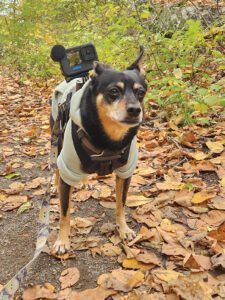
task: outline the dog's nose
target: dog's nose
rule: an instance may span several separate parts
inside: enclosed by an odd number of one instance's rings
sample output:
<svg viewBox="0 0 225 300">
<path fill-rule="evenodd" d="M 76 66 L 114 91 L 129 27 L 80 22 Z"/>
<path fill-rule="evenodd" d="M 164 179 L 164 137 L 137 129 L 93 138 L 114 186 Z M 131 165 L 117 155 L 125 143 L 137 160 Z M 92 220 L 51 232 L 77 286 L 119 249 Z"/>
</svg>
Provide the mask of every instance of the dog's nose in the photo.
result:
<svg viewBox="0 0 225 300">
<path fill-rule="evenodd" d="M 139 106 L 130 105 L 129 107 L 128 105 L 127 112 L 130 117 L 138 117 L 139 113 L 140 115 L 141 109 Z"/>
</svg>

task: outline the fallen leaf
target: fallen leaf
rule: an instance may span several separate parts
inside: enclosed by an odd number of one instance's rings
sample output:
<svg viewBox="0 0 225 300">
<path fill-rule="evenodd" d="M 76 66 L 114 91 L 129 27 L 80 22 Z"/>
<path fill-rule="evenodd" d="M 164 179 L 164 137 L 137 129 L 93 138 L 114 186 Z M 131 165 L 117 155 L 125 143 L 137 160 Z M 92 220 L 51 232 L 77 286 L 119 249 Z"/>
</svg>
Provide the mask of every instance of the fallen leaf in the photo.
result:
<svg viewBox="0 0 225 300">
<path fill-rule="evenodd" d="M 32 181 L 27 183 L 25 187 L 26 190 L 32 189 L 36 189 L 38 187 L 42 184 L 46 183 L 46 178 L 42 177 L 38 177 L 32 180 Z"/>
<path fill-rule="evenodd" d="M 6 179 L 12 179 L 18 177 L 22 176 L 21 175 L 21 173 L 19 172 L 13 172 L 9 174 L 4 176 Z"/>
<path fill-rule="evenodd" d="M 217 153 L 221 153 L 224 149 L 224 145 L 223 147 L 224 142 L 222 141 L 217 141 L 215 142 L 210 141 L 206 142 L 207 147 L 212 151 L 210 152 Z"/>
<path fill-rule="evenodd" d="M 225 222 L 225 211 L 212 210 L 206 214 L 201 215 L 200 219 L 209 225 L 212 226 L 218 226 Z"/>
<path fill-rule="evenodd" d="M 122 245 L 124 250 L 126 253 L 126 255 L 128 259 L 133 258 L 134 258 L 139 254 L 141 250 L 139 249 L 134 248 L 130 248 L 130 247 L 124 244 Z"/>
<path fill-rule="evenodd" d="M 185 276 L 180 276 L 173 281 L 169 284 L 171 289 L 179 296 L 183 299 L 192 300 L 197 300 L 201 299 L 208 300 L 212 300 L 211 294 L 212 292 L 212 288 L 206 283 L 194 281 L 191 279 Z"/>
<path fill-rule="evenodd" d="M 112 209 L 116 209 L 116 202 L 106 201 L 101 201 L 99 202 L 100 204 L 101 205 L 105 208 Z"/>
<path fill-rule="evenodd" d="M 34 286 L 29 288 L 24 291 L 22 297 L 23 300 L 28 300 L 45 299 L 57 299 L 57 295 L 53 292 L 55 291 L 49 290 L 46 286 L 36 285 Z"/>
<path fill-rule="evenodd" d="M 197 204 L 201 203 L 205 201 L 213 198 L 214 196 L 215 198 L 216 192 L 209 191 L 205 190 L 207 191 L 202 191 L 194 194 L 194 195 L 191 201 L 192 203 Z"/>
<path fill-rule="evenodd" d="M 129 195 L 127 200 L 126 201 L 126 206 L 131 207 L 135 207 L 143 205 L 152 201 L 152 198 L 148 198 L 142 195 Z"/>
<path fill-rule="evenodd" d="M 225 198 L 220 196 L 215 196 L 208 204 L 209 207 L 214 208 L 220 210 L 225 210 Z"/>
<path fill-rule="evenodd" d="M 90 199 L 93 193 L 93 191 L 89 190 L 81 190 L 76 192 L 76 196 L 75 201 L 78 202 L 82 202 L 87 200 Z"/>
<path fill-rule="evenodd" d="M 190 207 L 192 205 L 191 202 L 192 199 L 194 194 L 193 192 L 187 190 L 187 189 L 183 189 L 175 193 L 174 200 L 177 204 L 182 206 L 185 207 Z"/>
<path fill-rule="evenodd" d="M 71 222 L 71 226 L 77 227 L 80 228 L 84 228 L 92 226 L 96 223 L 97 219 L 95 217 L 91 217 L 85 218 L 78 217 L 74 218 Z"/>
<path fill-rule="evenodd" d="M 140 168 L 138 169 L 138 173 L 139 175 L 144 177 L 148 177 L 157 172 L 157 169 L 155 169 L 151 167 L 146 167 L 144 168 Z"/>
<path fill-rule="evenodd" d="M 75 297 L 70 299 L 72 300 L 103 300 L 108 299 L 108 297 L 116 294 L 117 292 L 114 290 L 110 289 L 106 289 L 102 287 L 98 287 L 93 289 L 88 289 L 81 292 L 74 296 Z M 68 300 L 70 300 L 69 299 L 65 299 Z"/>
<path fill-rule="evenodd" d="M 152 274 L 161 280 L 167 282 L 167 283 L 177 279 L 180 276 L 184 276 L 180 273 L 172 270 L 166 270 L 158 269 L 160 270 L 156 270 L 152 271 Z"/>
<path fill-rule="evenodd" d="M 159 264 L 161 263 L 159 259 L 156 255 L 155 253 L 148 251 L 143 252 L 145 253 L 141 253 L 136 256 L 137 261 L 147 264 L 161 265 Z"/>
<path fill-rule="evenodd" d="M 166 181 L 164 182 L 160 182 L 156 183 L 156 185 L 157 189 L 162 190 L 180 190 L 184 188 L 185 187 L 184 183 L 176 182 Z"/>
<path fill-rule="evenodd" d="M 107 244 L 102 245 L 100 249 L 101 249 L 102 253 L 107 256 L 112 257 L 120 255 L 122 251 L 119 247 L 114 245 L 110 243 L 105 243 Z"/>
<path fill-rule="evenodd" d="M 0 205 L 0 209 L 3 211 L 9 211 L 19 207 L 24 203 L 27 201 L 27 196 L 23 196 L 14 195 L 7 197 L 4 201 L 3 203 L 1 200 Z"/>
<path fill-rule="evenodd" d="M 134 258 L 127 258 L 123 260 L 122 266 L 127 269 L 143 269 L 148 270 L 153 268 L 154 266 L 155 268 L 155 264 L 151 263 L 146 264 L 141 262 Z"/>
<path fill-rule="evenodd" d="M 80 277 L 80 273 L 78 269 L 76 267 L 72 267 L 67 269 L 62 272 L 60 277 L 59 280 L 61 284 L 61 289 L 64 289 L 72 286 L 76 283 L 77 283 Z"/>
<path fill-rule="evenodd" d="M 193 158 L 198 161 L 200 161 L 206 159 L 208 156 L 209 155 L 205 153 L 200 151 L 197 151 L 192 153 L 188 152 L 187 153 L 188 156 Z"/>
<path fill-rule="evenodd" d="M 18 215 L 28 210 L 32 207 L 32 201 L 28 201 L 24 203 L 19 207 L 19 209 L 17 211 L 17 215 Z"/>
<path fill-rule="evenodd" d="M 213 265 L 213 268 L 223 268 L 221 269 L 225 270 L 225 253 L 219 253 L 211 257 L 211 261 Z"/>
<path fill-rule="evenodd" d="M 225 177 L 223 177 L 220 182 L 220 185 L 223 187 L 225 187 Z"/>
<path fill-rule="evenodd" d="M 3 190 L 8 194 L 17 194 L 21 192 L 24 188 L 25 184 L 24 184 L 20 182 L 14 182 L 9 185 L 10 189 Z"/>
<path fill-rule="evenodd" d="M 184 267 L 192 269 L 197 269 L 210 270 L 212 266 L 211 262 L 209 257 L 201 255 L 197 255 L 192 253 L 189 253 L 184 259 L 183 263 Z"/>
<path fill-rule="evenodd" d="M 100 242 L 101 238 L 97 236 L 90 236 L 86 238 L 80 237 L 76 237 L 73 242 L 73 238 L 71 241 L 72 242 L 71 245 L 74 250 L 84 250 L 98 246 L 99 242 Z"/>
<path fill-rule="evenodd" d="M 144 278 L 144 274 L 140 271 L 136 271 L 128 270 L 116 269 L 118 270 L 113 270 L 111 273 L 103 274 L 98 278 L 98 284 L 106 288 L 111 288 L 117 291 L 128 292 L 132 290 L 135 287 L 139 286 L 142 282 Z"/>
<path fill-rule="evenodd" d="M 208 237 L 209 236 L 219 241 L 225 241 L 225 222 L 222 224 L 221 224 L 217 230 L 213 230 L 208 233 Z"/>
</svg>

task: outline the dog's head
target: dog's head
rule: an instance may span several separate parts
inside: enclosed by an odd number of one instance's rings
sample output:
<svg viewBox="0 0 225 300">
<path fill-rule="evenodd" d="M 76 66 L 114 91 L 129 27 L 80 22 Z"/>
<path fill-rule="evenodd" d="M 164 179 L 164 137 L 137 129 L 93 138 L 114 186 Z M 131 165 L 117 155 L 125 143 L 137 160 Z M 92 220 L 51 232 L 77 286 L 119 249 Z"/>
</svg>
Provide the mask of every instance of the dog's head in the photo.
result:
<svg viewBox="0 0 225 300">
<path fill-rule="evenodd" d="M 140 60 L 143 54 L 143 48 L 135 62 L 126 70 L 122 72 L 117 71 L 99 62 L 95 62 L 94 67 L 95 75 L 92 80 L 92 88 L 96 101 L 96 107 L 101 119 L 104 119 L 104 123 L 107 118 L 111 120 L 112 124 L 116 124 L 127 129 L 138 126 L 140 125 L 143 119 L 143 101 L 147 88 L 142 71 L 139 65 Z"/>
</svg>

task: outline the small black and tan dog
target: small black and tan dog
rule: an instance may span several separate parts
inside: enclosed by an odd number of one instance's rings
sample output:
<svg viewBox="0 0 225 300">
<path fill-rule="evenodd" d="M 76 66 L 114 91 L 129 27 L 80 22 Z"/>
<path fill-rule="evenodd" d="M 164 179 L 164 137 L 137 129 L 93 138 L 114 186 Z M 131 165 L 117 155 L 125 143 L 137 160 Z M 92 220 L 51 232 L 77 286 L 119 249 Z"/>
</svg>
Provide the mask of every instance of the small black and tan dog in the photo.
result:
<svg viewBox="0 0 225 300">
<path fill-rule="evenodd" d="M 138 57 L 132 65 L 126 70 L 122 72 L 117 71 L 103 64 L 96 62 L 94 66 L 94 71 L 95 75 L 87 82 L 81 91 L 75 93 L 74 97 L 79 93 L 80 100 L 76 102 L 75 109 L 71 103 L 70 114 L 70 118 L 67 124 L 62 148 L 58 160 L 59 177 L 58 178 L 58 188 L 61 208 L 59 236 L 54 246 L 54 252 L 62 254 L 69 250 L 70 246 L 70 206 L 72 190 L 72 186 L 74 186 L 88 174 L 97 172 L 101 176 L 115 171 L 116 175 L 116 222 L 120 235 L 122 239 L 131 239 L 135 236 L 134 231 L 129 228 L 126 222 L 125 217 L 124 207 L 132 174 L 136 166 L 137 159 L 137 155 L 136 135 L 139 127 L 143 120 L 143 101 L 147 88 L 142 71 L 139 65 L 143 52 L 143 48 Z M 75 118 L 71 109 L 74 109 Z M 75 178 L 71 179 L 74 174 Z"/>
</svg>

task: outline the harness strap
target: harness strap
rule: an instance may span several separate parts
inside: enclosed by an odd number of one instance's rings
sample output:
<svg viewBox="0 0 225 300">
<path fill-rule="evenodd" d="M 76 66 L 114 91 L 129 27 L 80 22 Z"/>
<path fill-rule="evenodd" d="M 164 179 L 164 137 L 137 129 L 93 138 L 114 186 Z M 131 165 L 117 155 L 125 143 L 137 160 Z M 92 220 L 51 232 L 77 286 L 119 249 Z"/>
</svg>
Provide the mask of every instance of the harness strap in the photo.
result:
<svg viewBox="0 0 225 300">
<path fill-rule="evenodd" d="M 131 143 L 130 143 L 125 147 L 121 150 L 116 150 L 114 151 L 107 149 L 102 150 L 97 148 L 92 144 L 88 135 L 83 129 L 79 127 L 72 121 L 72 137 L 74 146 L 77 154 L 81 162 L 82 168 L 85 172 L 89 174 L 96 173 L 101 176 L 106 175 L 112 173 L 116 169 L 126 164 L 129 154 Z"/>
</svg>

